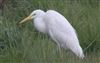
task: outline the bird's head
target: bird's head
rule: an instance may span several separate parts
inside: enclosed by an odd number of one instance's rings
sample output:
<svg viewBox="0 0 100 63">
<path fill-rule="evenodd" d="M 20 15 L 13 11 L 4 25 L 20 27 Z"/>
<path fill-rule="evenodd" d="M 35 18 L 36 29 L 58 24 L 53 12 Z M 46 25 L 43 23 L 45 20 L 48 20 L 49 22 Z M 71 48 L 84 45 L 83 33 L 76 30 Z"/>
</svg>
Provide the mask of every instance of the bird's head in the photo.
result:
<svg viewBox="0 0 100 63">
<path fill-rule="evenodd" d="M 37 17 L 41 17 L 45 12 L 41 10 L 36 10 L 34 11 L 27 17 L 18 23 L 21 24 L 25 22 L 28 21 Z"/>
</svg>

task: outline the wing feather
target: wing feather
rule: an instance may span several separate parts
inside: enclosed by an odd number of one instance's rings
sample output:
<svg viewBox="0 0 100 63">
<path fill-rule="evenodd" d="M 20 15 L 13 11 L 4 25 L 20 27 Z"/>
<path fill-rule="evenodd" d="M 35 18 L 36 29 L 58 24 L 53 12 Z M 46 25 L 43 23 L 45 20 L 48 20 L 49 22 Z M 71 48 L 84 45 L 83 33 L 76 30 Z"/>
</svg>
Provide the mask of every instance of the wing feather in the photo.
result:
<svg viewBox="0 0 100 63">
<path fill-rule="evenodd" d="M 66 18 L 57 12 L 52 10 L 48 10 L 50 11 L 47 11 L 45 16 L 44 19 L 45 23 L 47 27 L 46 27 L 48 32 L 48 36 L 49 34 L 53 40 L 57 43 L 61 45 L 60 46 L 66 49 L 67 48 L 74 52 L 77 56 L 81 55 L 79 56 L 83 55 L 84 56 L 81 48 L 79 44 L 79 41 L 77 37 L 76 33 L 74 29 L 71 25 L 66 19 Z"/>
</svg>

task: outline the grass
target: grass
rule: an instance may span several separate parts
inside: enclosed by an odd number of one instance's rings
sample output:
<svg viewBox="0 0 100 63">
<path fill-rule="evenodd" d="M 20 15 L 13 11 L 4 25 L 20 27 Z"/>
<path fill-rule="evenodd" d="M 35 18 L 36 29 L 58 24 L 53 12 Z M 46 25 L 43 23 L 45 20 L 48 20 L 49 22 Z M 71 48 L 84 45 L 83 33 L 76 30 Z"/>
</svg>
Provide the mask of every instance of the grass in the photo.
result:
<svg viewBox="0 0 100 63">
<path fill-rule="evenodd" d="M 100 63 L 100 46 L 100 24 L 99 26 L 100 21 L 98 20 L 100 20 L 99 15 L 100 17 L 100 1 L 96 0 L 86 0 L 88 1 L 82 0 L 15 0 L 8 0 L 10 1 L 6 1 L 6 3 L 4 7 L 3 16 L 0 16 L 0 63 Z M 86 57 L 82 60 L 78 58 L 72 53 L 63 49 L 61 49 L 61 53 L 59 52 L 55 43 L 50 39 L 49 39 L 47 35 L 40 33 L 36 32 L 34 28 L 34 26 L 32 22 L 26 23 L 22 26 L 24 27 L 20 27 L 15 23 L 17 23 L 30 14 L 34 9 L 41 9 L 45 11 L 49 9 L 51 9 L 55 10 L 59 12 L 67 18 L 68 20 L 76 30 L 78 34 L 78 37 L 80 41 L 80 43 L 84 51 Z"/>
</svg>

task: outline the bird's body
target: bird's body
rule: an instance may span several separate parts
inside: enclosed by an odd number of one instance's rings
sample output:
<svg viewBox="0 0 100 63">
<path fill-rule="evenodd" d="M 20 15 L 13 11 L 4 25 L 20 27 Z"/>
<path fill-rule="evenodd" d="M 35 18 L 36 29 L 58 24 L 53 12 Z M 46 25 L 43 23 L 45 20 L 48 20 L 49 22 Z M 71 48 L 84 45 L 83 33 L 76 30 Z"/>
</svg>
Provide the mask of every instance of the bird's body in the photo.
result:
<svg viewBox="0 0 100 63">
<path fill-rule="evenodd" d="M 35 28 L 39 31 L 45 33 L 47 33 L 52 39 L 53 40 L 57 43 L 58 46 L 64 48 L 65 49 L 69 49 L 70 50 L 78 56 L 78 57 L 83 58 L 84 56 L 82 49 L 79 43 L 79 41 L 76 34 L 75 30 L 72 26 L 67 20 L 66 18 L 59 13 L 53 10 L 49 10 L 46 12 L 45 12 L 41 10 L 36 10 L 32 12 L 30 16 L 34 14 L 35 14 L 34 21 L 33 20 Z M 25 22 L 23 21 L 19 23 Z"/>
</svg>

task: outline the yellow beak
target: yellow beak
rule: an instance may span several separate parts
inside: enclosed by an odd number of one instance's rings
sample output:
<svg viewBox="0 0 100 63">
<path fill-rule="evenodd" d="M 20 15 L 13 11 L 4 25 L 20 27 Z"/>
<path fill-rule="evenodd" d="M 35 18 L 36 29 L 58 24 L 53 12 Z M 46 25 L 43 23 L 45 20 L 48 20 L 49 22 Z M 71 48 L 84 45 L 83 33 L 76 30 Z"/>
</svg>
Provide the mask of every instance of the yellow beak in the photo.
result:
<svg viewBox="0 0 100 63">
<path fill-rule="evenodd" d="M 29 16 L 27 17 L 18 23 L 21 24 L 27 21 L 32 19 L 32 16 Z"/>
</svg>

